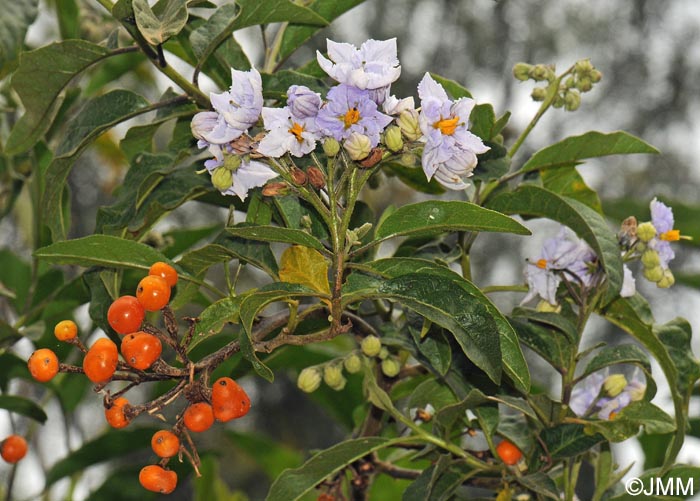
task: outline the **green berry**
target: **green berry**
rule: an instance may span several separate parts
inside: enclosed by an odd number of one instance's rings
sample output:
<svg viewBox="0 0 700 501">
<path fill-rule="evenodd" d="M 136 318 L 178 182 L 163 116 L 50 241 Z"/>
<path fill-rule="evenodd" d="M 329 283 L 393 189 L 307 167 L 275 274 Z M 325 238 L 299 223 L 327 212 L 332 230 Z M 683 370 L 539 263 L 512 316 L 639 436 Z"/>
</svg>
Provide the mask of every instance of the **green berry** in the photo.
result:
<svg viewBox="0 0 700 501">
<path fill-rule="evenodd" d="M 361 344 L 361 349 L 364 354 L 369 357 L 373 357 L 378 356 L 380 352 L 382 347 L 380 339 L 373 335 L 371 335 L 364 338 Z"/>
</svg>

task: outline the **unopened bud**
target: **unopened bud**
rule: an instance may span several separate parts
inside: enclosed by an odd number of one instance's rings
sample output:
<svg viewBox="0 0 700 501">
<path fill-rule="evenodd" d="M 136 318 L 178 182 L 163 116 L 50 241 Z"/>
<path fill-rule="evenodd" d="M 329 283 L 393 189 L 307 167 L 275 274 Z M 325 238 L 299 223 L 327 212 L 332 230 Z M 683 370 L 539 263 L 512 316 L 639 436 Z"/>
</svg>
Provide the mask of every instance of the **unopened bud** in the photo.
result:
<svg viewBox="0 0 700 501">
<path fill-rule="evenodd" d="M 643 263 L 644 268 L 655 268 L 660 265 L 660 257 L 657 251 L 649 248 L 645 250 L 642 254 L 641 259 L 642 265 Z"/>
<path fill-rule="evenodd" d="M 642 222 L 637 227 L 637 236 L 639 240 L 645 243 L 649 242 L 656 236 L 657 232 L 655 226 L 650 222 Z"/>
<path fill-rule="evenodd" d="M 631 401 L 640 401 L 643 399 L 646 392 L 646 385 L 639 381 L 633 380 L 626 386 L 625 390 L 630 397 Z"/>
<path fill-rule="evenodd" d="M 315 166 L 312 166 L 307 169 L 306 175 L 307 173 L 308 180 L 312 186 L 316 189 L 320 189 L 324 187 L 326 183 L 324 174 Z"/>
<path fill-rule="evenodd" d="M 367 157 L 372 149 L 370 137 L 356 132 L 353 132 L 348 139 L 345 140 L 344 147 L 350 158 L 356 161 L 361 160 Z"/>
<path fill-rule="evenodd" d="M 381 340 L 377 337 L 373 335 L 369 335 L 362 340 L 361 345 L 361 349 L 364 354 L 369 357 L 373 357 L 377 356 L 380 352 L 382 347 Z"/>
<path fill-rule="evenodd" d="M 627 385 L 627 381 L 624 375 L 620 374 L 614 374 L 609 376 L 604 380 L 603 384 L 603 388 L 606 394 L 610 397 L 615 397 L 619 395 L 624 389 Z"/>
<path fill-rule="evenodd" d="M 262 188 L 262 196 L 283 196 L 289 194 L 289 187 L 286 183 L 280 182 L 274 182 L 268 183 Z"/>
<path fill-rule="evenodd" d="M 513 75 L 517 80 L 524 81 L 528 80 L 530 77 L 529 73 L 532 69 L 532 65 L 525 63 L 519 62 L 514 65 L 513 70 Z"/>
<path fill-rule="evenodd" d="M 297 380 L 297 384 L 298 388 L 307 393 L 311 393 L 315 391 L 320 386 L 321 380 L 321 375 L 319 369 L 315 367 L 308 367 L 303 369 L 299 375 Z"/>
<path fill-rule="evenodd" d="M 371 168 L 378 164 L 382 159 L 385 151 L 378 147 L 374 147 L 370 152 L 368 156 L 362 160 L 358 162 L 361 168 Z"/>
<path fill-rule="evenodd" d="M 545 100 L 547 96 L 547 92 L 546 88 L 542 87 L 536 87 L 532 90 L 531 94 L 531 98 L 535 101 L 538 102 L 543 101 Z"/>
<path fill-rule="evenodd" d="M 564 98 L 560 95 L 562 94 L 557 94 L 552 102 L 553 107 L 558 109 L 563 107 L 565 103 Z"/>
<path fill-rule="evenodd" d="M 422 133 L 420 129 L 418 118 L 418 112 L 414 109 L 409 109 L 401 112 L 396 122 L 404 136 L 408 141 L 415 141 L 421 137 L 422 137 Z"/>
<path fill-rule="evenodd" d="M 599 83 L 602 78 L 602 74 L 598 69 L 594 69 L 590 72 L 589 77 L 593 83 Z"/>
<path fill-rule="evenodd" d="M 360 239 L 366 235 L 371 229 L 374 225 L 372 223 L 366 222 L 359 227 L 354 230 L 358 238 Z"/>
<path fill-rule="evenodd" d="M 675 278 L 673 274 L 670 269 L 664 270 L 662 278 L 656 282 L 657 287 L 662 288 L 669 288 L 675 284 Z"/>
<path fill-rule="evenodd" d="M 329 137 L 324 140 L 323 145 L 323 151 L 327 157 L 335 157 L 338 153 L 340 149 L 340 144 L 335 138 Z"/>
<path fill-rule="evenodd" d="M 408 152 L 401 154 L 399 161 L 401 164 L 407 167 L 413 167 L 416 165 L 417 157 L 414 153 Z"/>
<path fill-rule="evenodd" d="M 229 171 L 234 172 L 241 166 L 242 160 L 239 155 L 225 155 L 223 167 Z"/>
<path fill-rule="evenodd" d="M 581 101 L 581 97 L 579 93 L 575 90 L 567 90 L 564 96 L 564 103 L 566 111 L 574 111 L 578 109 L 580 105 Z"/>
<path fill-rule="evenodd" d="M 357 373 L 362 369 L 363 361 L 361 356 L 353 352 L 346 357 L 343 362 L 344 367 L 349 374 L 353 374 Z"/>
<path fill-rule="evenodd" d="M 573 76 L 569 76 L 565 81 L 564 86 L 566 89 L 570 89 L 574 87 L 575 87 L 575 80 Z"/>
<path fill-rule="evenodd" d="M 377 355 L 379 359 L 384 360 L 388 357 L 389 357 L 389 352 L 387 347 L 383 346 L 382 347 L 378 355 Z"/>
<path fill-rule="evenodd" d="M 306 184 L 307 180 L 307 176 L 305 172 L 298 168 L 295 167 L 291 169 L 291 175 L 292 179 L 296 185 L 302 186 Z"/>
<path fill-rule="evenodd" d="M 552 66 L 541 64 L 533 66 L 529 72 L 529 77 L 537 81 L 554 81 L 555 75 Z"/>
<path fill-rule="evenodd" d="M 381 369 L 383 374 L 388 377 L 394 377 L 398 375 L 400 371 L 401 365 L 399 361 L 392 357 L 388 357 L 382 361 L 381 365 Z"/>
<path fill-rule="evenodd" d="M 384 137 L 384 141 L 388 149 L 394 152 L 399 152 L 403 147 L 403 141 L 401 129 L 397 125 L 393 125 L 388 127 L 385 131 Z"/>
<path fill-rule="evenodd" d="M 590 72 L 594 70 L 593 66 L 589 59 L 583 59 L 575 63 L 574 70 L 581 77 L 585 76 L 589 76 Z"/>
<path fill-rule="evenodd" d="M 320 95 L 304 86 L 291 85 L 287 92 L 287 104 L 293 115 L 299 118 L 309 118 L 317 115 L 322 103 Z"/>
<path fill-rule="evenodd" d="M 220 191 L 223 192 L 231 188 L 233 181 L 233 176 L 231 171 L 227 169 L 222 167 L 217 167 L 213 172 L 211 176 L 213 186 Z"/>
<path fill-rule="evenodd" d="M 536 307 L 536 311 L 540 312 L 551 313 L 559 313 L 561 310 L 561 305 L 555 304 L 554 305 L 545 300 L 541 300 Z"/>
<path fill-rule="evenodd" d="M 300 223 L 301 227 L 307 229 L 311 229 L 313 224 L 311 218 L 308 214 L 304 214 L 300 219 Z"/>
<path fill-rule="evenodd" d="M 662 287 L 657 283 L 660 281 L 664 278 L 664 270 L 660 265 L 652 268 L 646 268 L 643 270 L 643 274 L 646 279 L 657 284 L 657 286 Z"/>
<path fill-rule="evenodd" d="M 579 78 L 577 81 L 576 87 L 582 92 L 587 92 L 591 90 L 592 88 L 592 82 L 591 78 L 586 76 L 586 77 Z"/>
<path fill-rule="evenodd" d="M 325 365 L 323 373 L 323 379 L 326 384 L 331 388 L 337 391 L 341 390 L 345 387 L 346 379 L 343 375 L 342 370 L 342 365 L 334 363 L 330 363 Z"/>
</svg>

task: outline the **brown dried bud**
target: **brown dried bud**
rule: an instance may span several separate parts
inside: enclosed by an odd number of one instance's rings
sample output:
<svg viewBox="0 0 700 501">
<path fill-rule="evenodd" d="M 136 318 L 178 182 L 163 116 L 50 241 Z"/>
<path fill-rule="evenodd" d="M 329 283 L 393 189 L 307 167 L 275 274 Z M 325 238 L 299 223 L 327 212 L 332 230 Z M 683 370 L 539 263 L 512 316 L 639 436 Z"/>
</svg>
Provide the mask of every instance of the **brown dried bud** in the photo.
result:
<svg viewBox="0 0 700 501">
<path fill-rule="evenodd" d="M 324 187 L 326 183 L 325 177 L 322 171 L 321 171 L 316 167 L 312 166 L 307 169 L 306 175 L 307 173 L 308 180 L 312 186 L 316 189 L 320 189 Z"/>
<path fill-rule="evenodd" d="M 262 190 L 262 195 L 267 196 L 283 196 L 289 193 L 289 187 L 286 183 L 280 182 L 273 182 L 265 185 Z"/>
<path fill-rule="evenodd" d="M 307 180 L 307 176 L 305 172 L 302 170 L 298 168 L 294 167 L 291 171 L 291 176 L 295 184 L 302 186 L 306 184 Z"/>
<path fill-rule="evenodd" d="M 368 156 L 363 160 L 359 162 L 360 167 L 365 168 L 372 168 L 381 161 L 383 156 L 384 152 L 381 148 L 375 146 L 370 152 Z"/>
</svg>

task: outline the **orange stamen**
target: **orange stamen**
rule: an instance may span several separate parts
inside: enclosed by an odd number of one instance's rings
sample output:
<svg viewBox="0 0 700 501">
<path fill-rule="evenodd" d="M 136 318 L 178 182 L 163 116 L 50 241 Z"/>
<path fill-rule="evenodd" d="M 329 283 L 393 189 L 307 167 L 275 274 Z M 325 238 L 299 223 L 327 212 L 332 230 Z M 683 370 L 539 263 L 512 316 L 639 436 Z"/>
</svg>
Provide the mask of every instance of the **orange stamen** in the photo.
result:
<svg viewBox="0 0 700 501">
<path fill-rule="evenodd" d="M 288 129 L 288 132 L 292 134 L 296 137 L 297 141 L 301 143 L 303 141 L 302 134 L 304 131 L 304 126 L 296 122 L 294 122 L 292 128 Z"/>
<path fill-rule="evenodd" d="M 660 239 L 666 241 L 676 241 L 680 240 L 680 231 L 676 229 L 674 229 L 663 233 L 660 235 Z"/>
<path fill-rule="evenodd" d="M 617 417 L 617 412 L 613 411 L 609 414 L 609 418 L 607 419 L 611 420 L 615 419 L 616 415 Z"/>
<path fill-rule="evenodd" d="M 360 120 L 360 115 L 359 111 L 355 106 L 347 111 L 343 118 L 344 125 L 346 129 Z"/>
<path fill-rule="evenodd" d="M 455 116 L 457 117 L 452 118 L 442 119 L 434 123 L 433 127 L 440 130 L 443 134 L 448 135 L 452 135 L 455 133 L 456 129 L 459 124 L 459 117 Z"/>
<path fill-rule="evenodd" d="M 542 258 L 543 259 L 539 259 L 536 263 L 536 266 L 541 269 L 546 269 L 547 267 L 547 260 Z"/>
</svg>

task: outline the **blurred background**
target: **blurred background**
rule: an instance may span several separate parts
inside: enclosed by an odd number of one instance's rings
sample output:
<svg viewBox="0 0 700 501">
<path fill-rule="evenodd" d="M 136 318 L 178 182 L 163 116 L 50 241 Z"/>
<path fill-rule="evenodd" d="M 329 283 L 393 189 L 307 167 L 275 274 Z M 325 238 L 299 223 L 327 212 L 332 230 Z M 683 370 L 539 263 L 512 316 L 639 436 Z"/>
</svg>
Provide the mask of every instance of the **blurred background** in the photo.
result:
<svg viewBox="0 0 700 501">
<path fill-rule="evenodd" d="M 612 157 L 590 161 L 578 170 L 589 185 L 598 192 L 615 228 L 627 214 L 648 220 L 648 203 L 655 196 L 674 205 L 683 222 L 697 227 L 693 209 L 699 207 L 700 105 L 700 4 L 695 0 L 540 0 L 527 2 L 503 0 L 368 0 L 341 17 L 287 62 L 294 67 L 315 57 L 315 50 L 325 50 L 325 38 L 358 45 L 369 38 L 397 38 L 403 76 L 391 89 L 396 96 L 416 95 L 415 87 L 427 70 L 455 80 L 469 89 L 478 103 L 492 103 L 498 116 L 512 110 L 511 122 L 503 134 L 510 145 L 539 107 L 529 97 L 533 84 L 514 80 L 510 73 L 515 62 L 555 64 L 559 73 L 581 58 L 589 58 L 603 74 L 603 81 L 583 97 L 579 111 L 550 110 L 527 140 L 514 162 L 564 137 L 592 130 L 607 132 L 624 129 L 659 148 L 661 155 Z M 202 441 L 203 448 L 231 440 L 231 448 L 218 449 L 216 462 L 229 489 L 246 493 L 250 499 L 261 499 L 269 486 L 269 475 L 284 461 L 296 461 L 308 450 L 326 447 L 347 435 L 342 421 L 328 412 L 334 395 L 308 397 L 296 390 L 294 373 L 281 373 L 272 386 L 251 377 L 242 381 L 255 403 L 250 415 L 232 425 L 222 438 L 212 431 Z M 64 455 L 105 431 L 98 397 L 82 387 L 82 400 L 67 414 L 56 399 L 46 399 L 49 423 L 37 432 L 39 446 L 18 466 L 12 499 L 32 499 L 43 484 L 42 473 Z M 73 201 L 73 238 L 93 232 L 97 207 L 112 203 L 112 194 L 127 166 L 115 152 L 120 138 L 118 129 L 81 157 L 70 177 Z M 542 240 L 555 234 L 557 226 L 541 221 L 530 221 L 535 237 L 528 240 L 498 236 L 479 239 L 473 254 L 474 281 L 480 285 L 521 283 L 524 258 L 537 256 Z M 698 282 L 700 261 L 693 242 L 678 249 L 672 267 L 679 283 L 670 290 L 658 290 L 637 272 L 637 288 L 648 298 L 658 323 L 680 316 L 690 319 L 695 334 L 692 350 L 699 354 L 700 294 L 692 285 Z M 85 499 L 117 468 L 124 468 L 124 463 L 102 463 L 76 482 L 64 477 L 52 487 L 50 499 Z M 201 226 L 222 220 L 226 213 L 194 202 L 170 215 L 158 228 L 163 232 L 182 225 Z M 21 200 L 11 215 L 0 220 L 0 245 L 30 257 Z M 57 37 L 56 0 L 40 5 L 40 16 L 28 33 L 27 44 L 35 48 Z M 78 1 L 83 13 L 80 37 L 95 41 L 103 39 L 112 28 L 102 24 L 102 9 L 96 2 Z M 379 194 L 367 192 L 364 199 L 376 206 L 405 203 L 412 192 L 393 181 Z M 631 475 L 643 470 L 644 454 L 636 438 L 617 446 L 617 462 L 624 466 L 635 460 Z M 256 29 L 235 35 L 255 65 L 261 62 L 260 35 Z M 624 335 L 601 322 L 592 322 L 586 343 L 591 345 L 603 339 L 614 343 Z M 680 461 L 699 464 L 700 439 L 689 438 L 680 455 Z M 655 403 L 672 412 L 662 373 L 654 368 L 660 388 Z M 535 381 L 550 391 L 547 369 L 531 356 Z M 505 294 L 493 298 L 507 313 L 523 295 Z M 155 81 L 166 87 L 144 62 L 138 73 L 144 84 Z M 9 392 L 24 395 L 39 391 L 33 385 L 17 381 Z M 8 416 L 0 413 L 0 436 L 10 429 Z M 237 433 L 254 431 L 259 442 L 247 443 Z M 14 347 L 22 356 L 32 352 L 30 343 L 20 343 Z M 700 416 L 699 402 L 691 402 L 691 416 Z M 268 448 L 270 457 L 256 457 L 255 451 Z M 139 83 L 114 81 L 114 86 L 127 85 L 132 88 Z M 1 467 L 0 480 L 8 478 L 8 467 Z M 188 499 L 187 494 L 174 494 L 170 499 Z M 682 233 L 693 233 L 690 228 L 677 224 Z M 204 81 L 204 88 L 213 91 L 212 83 Z"/>
</svg>

